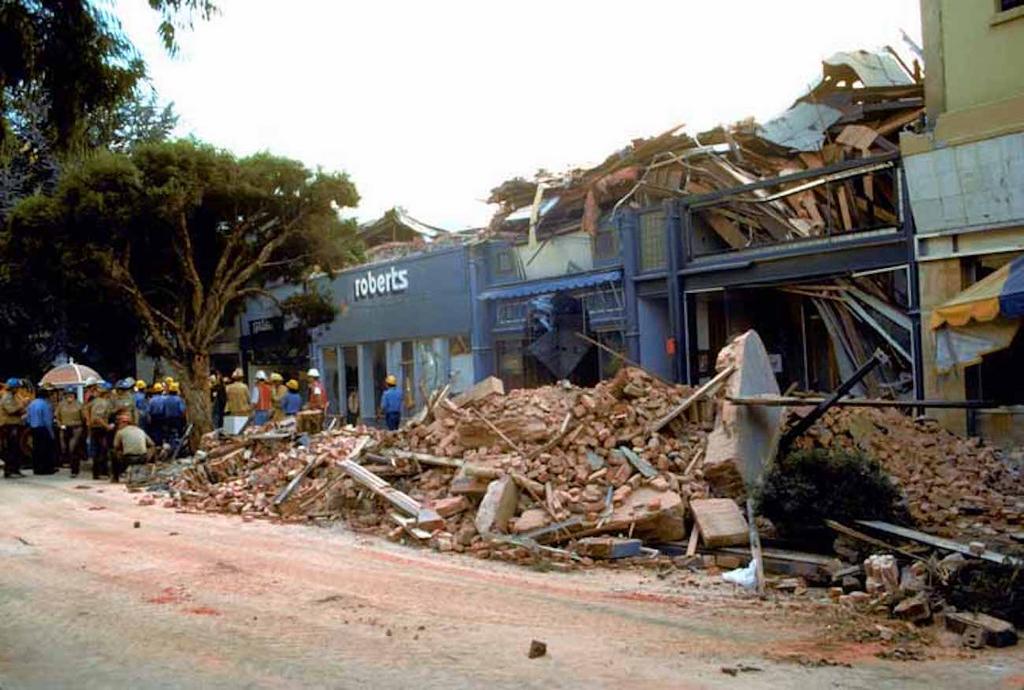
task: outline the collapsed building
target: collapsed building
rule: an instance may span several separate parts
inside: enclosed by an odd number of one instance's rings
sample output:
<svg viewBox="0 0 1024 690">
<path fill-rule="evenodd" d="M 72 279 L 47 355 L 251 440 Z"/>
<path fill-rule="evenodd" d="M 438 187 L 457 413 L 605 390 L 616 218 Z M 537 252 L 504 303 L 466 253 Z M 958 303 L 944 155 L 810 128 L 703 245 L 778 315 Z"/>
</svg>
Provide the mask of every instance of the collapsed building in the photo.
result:
<svg viewBox="0 0 1024 690">
<path fill-rule="evenodd" d="M 762 124 L 750 119 L 693 134 L 674 128 L 648 139 L 636 139 L 594 167 L 503 182 L 487 198 L 498 209 L 488 227 L 454 233 L 423 222 L 397 207 L 359 229 L 367 248 L 367 263 L 322 280 L 340 310 L 334 322 L 313 332 L 306 352 L 290 351 L 288 356 L 324 370 L 333 413 L 373 423 L 385 373 L 398 376 L 409 415 L 422 406 L 432 389 L 449 380 L 459 391 L 493 374 L 510 389 L 548 385 L 562 379 L 586 387 L 614 376 L 625 361 L 635 363 L 667 381 L 697 385 L 714 375 L 714 354 L 736 334 L 755 328 L 765 343 L 780 390 L 830 391 L 878 349 L 886 361 L 853 387 L 852 394 L 877 398 L 977 400 L 982 403 L 997 386 L 936 385 L 936 335 L 922 319 L 922 301 L 933 307 L 930 283 L 921 288 L 919 266 L 925 258 L 908 198 L 916 183 L 908 182 L 899 143 L 926 129 L 924 79 L 917 61 L 909 67 L 894 50 L 840 52 L 821 62 L 820 78 L 782 114 Z M 274 304 L 256 300 L 238 328 L 251 344 L 284 339 L 288 325 L 274 319 Z M 245 364 L 265 363 L 257 349 L 242 347 Z M 934 411 L 944 423 L 966 413 Z M 979 429 L 946 423 L 962 433 Z"/>
</svg>

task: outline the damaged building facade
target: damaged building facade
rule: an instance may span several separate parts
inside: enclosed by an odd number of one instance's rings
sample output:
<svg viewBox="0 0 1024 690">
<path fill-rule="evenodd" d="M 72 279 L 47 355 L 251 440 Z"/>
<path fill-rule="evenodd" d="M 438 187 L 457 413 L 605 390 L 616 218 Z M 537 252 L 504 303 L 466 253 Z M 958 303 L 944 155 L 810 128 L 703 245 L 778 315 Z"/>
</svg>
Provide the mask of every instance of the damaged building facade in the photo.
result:
<svg viewBox="0 0 1024 690">
<path fill-rule="evenodd" d="M 1008 97 L 986 107 L 992 122 L 973 134 L 963 129 L 980 121 L 969 101 L 936 107 L 936 87 L 925 79 L 919 59 L 909 64 L 893 50 L 840 52 L 821 62 L 820 78 L 784 112 L 763 124 L 749 119 L 693 135 L 673 129 L 648 139 L 637 139 L 592 168 L 506 181 L 487 199 L 499 209 L 487 229 L 453 234 L 422 223 L 398 208 L 360 229 L 368 248 L 368 264 L 342 273 L 328 284 L 340 312 L 334 323 L 315 331 L 309 359 L 325 373 L 333 409 L 344 414 L 355 390 L 360 419 L 373 422 L 385 373 L 398 375 L 409 412 L 419 408 L 432 390 L 450 382 L 457 391 L 494 374 L 509 388 L 541 386 L 564 378 L 585 387 L 614 375 L 625 360 L 635 362 L 662 379 L 697 385 L 715 376 L 715 354 L 735 336 L 753 328 L 762 338 L 780 391 L 831 392 L 878 351 L 883 362 L 853 388 L 853 396 L 954 401 L 991 399 L 1004 405 L 994 410 L 928 410 L 952 429 L 999 437 L 999 429 L 1018 428 L 1015 405 L 1023 387 L 984 373 L 1017 357 L 1016 320 L 990 317 L 982 331 L 1006 347 L 974 346 L 974 361 L 949 364 L 954 323 L 937 321 L 939 307 L 956 308 L 962 290 L 1003 268 L 1001 287 L 1024 248 L 1019 225 L 1020 179 L 1000 196 L 1001 215 L 976 223 L 938 215 L 935 185 L 920 176 L 951 156 L 960 161 L 962 147 L 1007 151 L 1004 168 L 1013 174 L 1022 123 L 1020 83 L 1002 85 Z M 1020 32 L 1024 23 L 1007 21 L 984 24 Z M 929 24 L 927 15 L 928 64 L 937 64 Z M 954 49 L 944 51 L 947 64 L 958 59 Z M 959 183 L 969 185 L 972 171 L 964 170 Z"/>
<path fill-rule="evenodd" d="M 546 347 L 536 336 L 562 343 L 561 358 L 580 361 L 586 373 L 573 372 L 583 384 L 592 374 L 607 375 L 606 367 L 586 364 L 615 350 L 663 378 L 696 384 L 714 375 L 714 354 L 735 335 L 754 327 L 763 337 L 781 387 L 820 392 L 833 389 L 878 348 L 887 355 L 886 362 L 855 389 L 858 395 L 914 397 L 921 390 L 912 225 L 906 208 L 898 144 L 899 131 L 921 120 L 924 108 L 921 71 L 908 69 L 894 53 L 840 52 L 823 63 L 821 80 L 779 117 L 762 125 L 747 121 L 691 136 L 673 131 L 633 143 L 594 168 L 532 183 L 515 179 L 494 190 L 491 200 L 503 206 L 490 231 L 518 238 L 512 258 L 523 257 L 510 287 L 490 287 L 480 298 L 498 301 L 487 317 L 500 326 L 504 322 L 502 300 L 520 299 L 515 316 L 528 323 L 508 330 L 522 340 L 513 346 L 535 355 Z M 560 329 L 532 328 L 539 292 L 570 297 Z M 530 281 L 526 262 L 551 253 L 558 276 Z M 486 277 L 493 282 L 501 257 L 486 262 Z M 580 251 L 570 259 L 554 247 L 573 243 Z M 498 336 L 493 344 L 501 359 L 509 346 Z M 522 374 L 526 384 L 547 382 L 527 371 Z M 565 332 L 584 332 L 589 339 L 575 342 Z M 499 365 L 493 373 L 505 378 L 509 366 Z"/>
<path fill-rule="evenodd" d="M 1024 8 L 1017 2 L 971 3 L 948 0 L 922 0 L 927 126 L 923 132 L 903 132 L 901 144 L 916 229 L 915 250 L 922 297 L 921 309 L 924 359 L 924 393 L 929 397 L 948 399 L 977 398 L 999 403 L 995 409 L 933 411 L 948 429 L 1010 444 L 1024 443 L 1024 338 L 1019 327 L 1024 308 L 1024 76 Z"/>
</svg>

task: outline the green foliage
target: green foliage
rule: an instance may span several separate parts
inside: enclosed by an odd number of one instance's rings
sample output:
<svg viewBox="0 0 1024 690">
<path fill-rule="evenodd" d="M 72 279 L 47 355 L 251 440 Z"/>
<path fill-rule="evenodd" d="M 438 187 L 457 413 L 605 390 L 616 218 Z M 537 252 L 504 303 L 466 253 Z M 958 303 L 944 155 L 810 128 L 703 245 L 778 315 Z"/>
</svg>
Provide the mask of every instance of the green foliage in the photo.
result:
<svg viewBox="0 0 1024 690">
<path fill-rule="evenodd" d="M 289 297 L 280 304 L 283 315 L 295 317 L 299 323 L 298 329 L 304 332 L 309 330 L 332 322 L 337 314 L 337 308 L 333 303 L 331 295 L 324 292 L 314 285 L 309 285 L 306 291 Z"/>
<path fill-rule="evenodd" d="M 340 220 L 338 210 L 358 203 L 356 189 L 346 175 L 311 171 L 300 162 L 264 153 L 242 159 L 194 140 L 138 145 L 127 154 L 106 152 L 95 154 L 67 171 L 54 195 L 29 198 L 15 208 L 10 224 L 10 238 L 28 256 L 38 256 L 62 269 L 67 265 L 93 276 L 97 300 L 118 300 L 130 306 L 155 351 L 184 366 L 198 354 L 205 354 L 225 318 L 237 313 L 247 298 L 263 294 L 262 286 L 277 280 L 299 281 L 315 270 L 331 272 L 360 257 L 354 222 Z M 304 306 L 309 315 L 324 317 L 311 303 Z"/>
<path fill-rule="evenodd" d="M 145 65 L 107 5 L 100 0 L 1 0 L 0 5 L 0 142 L 10 137 L 12 123 L 18 116 L 11 112 L 11 104 L 17 97 L 28 97 L 47 104 L 46 132 L 61 152 L 90 144 L 87 134 L 90 117 L 109 117 L 125 104 L 141 102 L 136 91 L 146 76 Z M 161 14 L 160 35 L 168 52 L 175 52 L 177 31 L 192 26 L 193 18 L 208 19 L 218 10 L 212 0 L 149 0 L 150 7 Z"/>
<path fill-rule="evenodd" d="M 790 536 L 807 535 L 823 528 L 825 519 L 847 522 L 858 519 L 878 519 L 909 525 L 910 518 L 898 489 L 875 461 L 860 453 L 835 450 L 814 449 L 794 452 L 776 461 L 767 474 L 758 496 L 759 512 L 772 520 L 781 533 Z"/>
<path fill-rule="evenodd" d="M 86 116 L 98 108 L 113 106 L 129 97 L 138 82 L 145 74 L 144 65 L 123 33 L 116 19 L 87 1 L 37 0 L 0 2 L 0 88 L 0 137 L 7 138 L 9 125 L 8 100 L 18 92 L 41 96 L 48 103 L 48 125 L 60 147 L 68 147 L 81 140 Z"/>
</svg>

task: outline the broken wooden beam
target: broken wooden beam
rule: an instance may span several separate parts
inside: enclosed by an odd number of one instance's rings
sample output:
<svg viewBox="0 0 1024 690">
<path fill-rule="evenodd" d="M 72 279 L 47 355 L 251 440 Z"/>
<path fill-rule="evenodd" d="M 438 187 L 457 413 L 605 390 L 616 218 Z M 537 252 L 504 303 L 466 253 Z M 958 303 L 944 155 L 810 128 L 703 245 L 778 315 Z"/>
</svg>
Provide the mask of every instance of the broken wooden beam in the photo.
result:
<svg viewBox="0 0 1024 690">
<path fill-rule="evenodd" d="M 833 404 L 837 407 L 902 408 L 918 408 L 981 409 L 999 407 L 998 403 L 982 400 L 931 400 L 901 399 L 897 400 L 862 398 L 841 398 Z M 726 400 L 734 405 L 773 407 L 794 407 L 818 405 L 826 399 L 819 396 L 765 396 L 727 396 Z"/>
<path fill-rule="evenodd" d="M 932 535 L 912 529 L 881 521 L 871 521 L 857 520 L 858 524 L 875 530 L 947 551 L 957 552 L 969 557 L 978 558 L 999 564 L 1010 563 L 1019 563 L 1018 559 L 989 550 L 976 553 L 966 544 L 949 539 Z"/>
<path fill-rule="evenodd" d="M 736 365 L 730 365 L 700 387 L 682 402 L 651 425 L 650 432 L 657 432 L 701 399 L 714 393 L 736 369 Z"/>
</svg>

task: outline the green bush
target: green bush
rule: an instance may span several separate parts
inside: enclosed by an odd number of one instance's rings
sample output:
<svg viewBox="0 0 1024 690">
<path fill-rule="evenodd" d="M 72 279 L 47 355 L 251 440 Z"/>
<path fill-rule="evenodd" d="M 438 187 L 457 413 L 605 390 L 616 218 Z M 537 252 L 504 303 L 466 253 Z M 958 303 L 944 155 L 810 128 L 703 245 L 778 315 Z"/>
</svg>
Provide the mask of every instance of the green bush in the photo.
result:
<svg viewBox="0 0 1024 690">
<path fill-rule="evenodd" d="M 909 525 L 911 521 L 901 493 L 876 461 L 860 453 L 838 450 L 813 449 L 794 452 L 776 461 L 769 470 L 756 497 L 759 513 L 772 521 L 781 536 L 799 538 L 822 534 L 825 528 L 824 521 L 830 519 L 845 523 L 860 519 L 869 520 L 874 519 Z"/>
</svg>

